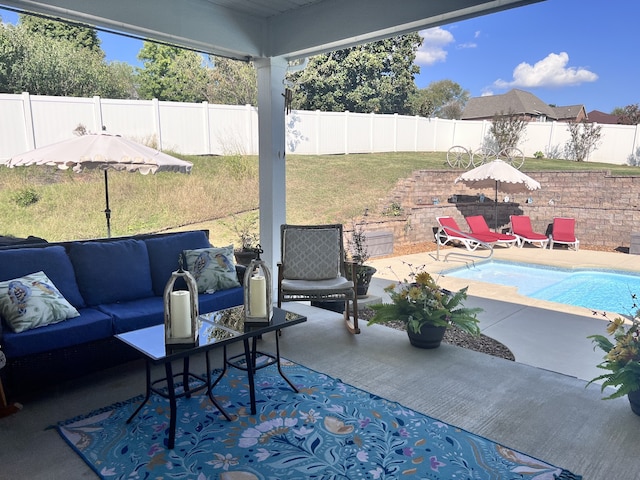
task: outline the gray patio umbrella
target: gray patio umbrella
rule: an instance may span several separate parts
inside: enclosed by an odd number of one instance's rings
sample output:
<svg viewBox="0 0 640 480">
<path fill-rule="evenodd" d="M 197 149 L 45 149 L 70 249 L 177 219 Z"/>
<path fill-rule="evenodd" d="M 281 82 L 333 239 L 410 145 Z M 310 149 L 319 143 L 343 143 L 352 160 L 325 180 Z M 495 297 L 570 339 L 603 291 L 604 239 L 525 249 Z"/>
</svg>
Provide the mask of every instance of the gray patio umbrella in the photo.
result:
<svg viewBox="0 0 640 480">
<path fill-rule="evenodd" d="M 111 234 L 108 181 L 107 169 L 122 170 L 144 174 L 155 173 L 159 171 L 169 171 L 189 174 L 192 168 L 192 163 L 171 156 L 154 149 L 119 136 L 105 133 L 84 135 L 36 149 L 14 156 L 5 163 L 10 168 L 35 165 L 55 166 L 64 170 L 71 168 L 75 172 L 79 172 L 85 169 L 104 169 L 107 231 L 108 238 Z"/>
<path fill-rule="evenodd" d="M 497 231 L 498 225 L 498 191 L 506 193 L 516 193 L 529 190 L 536 190 L 541 188 L 540 183 L 502 160 L 497 159 L 493 161 L 479 166 L 460 175 L 453 183 L 463 182 L 469 187 L 478 189 L 495 188 L 495 228 Z"/>
</svg>

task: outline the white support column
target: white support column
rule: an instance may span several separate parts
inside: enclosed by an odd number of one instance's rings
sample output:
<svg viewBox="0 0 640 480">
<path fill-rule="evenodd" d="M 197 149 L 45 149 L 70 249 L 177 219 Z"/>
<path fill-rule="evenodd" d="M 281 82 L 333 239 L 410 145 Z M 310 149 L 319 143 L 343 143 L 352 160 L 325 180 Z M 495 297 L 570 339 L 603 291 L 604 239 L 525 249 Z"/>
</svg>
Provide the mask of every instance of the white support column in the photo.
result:
<svg viewBox="0 0 640 480">
<path fill-rule="evenodd" d="M 283 57 L 256 59 L 254 63 L 257 69 L 258 91 L 259 166 L 260 241 L 264 250 L 263 259 L 271 268 L 274 276 L 276 275 L 275 267 L 280 258 L 280 225 L 286 222 L 285 131 L 284 92 L 284 80 L 288 63 Z"/>
</svg>

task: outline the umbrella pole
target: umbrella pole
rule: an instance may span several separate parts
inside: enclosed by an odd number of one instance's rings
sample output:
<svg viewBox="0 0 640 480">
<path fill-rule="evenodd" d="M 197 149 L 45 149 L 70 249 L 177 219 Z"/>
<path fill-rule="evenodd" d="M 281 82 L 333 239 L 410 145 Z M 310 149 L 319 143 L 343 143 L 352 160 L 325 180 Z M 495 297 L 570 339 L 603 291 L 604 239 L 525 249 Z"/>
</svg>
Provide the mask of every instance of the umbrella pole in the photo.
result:
<svg viewBox="0 0 640 480">
<path fill-rule="evenodd" d="M 111 239 L 111 230 L 110 223 L 111 211 L 109 207 L 109 200 L 108 181 L 108 177 L 107 170 L 105 167 L 104 171 L 105 189 L 106 208 L 105 213 L 107 225 L 107 237 Z"/>
<path fill-rule="evenodd" d="M 495 232 L 498 232 L 498 185 L 499 181 L 496 181 L 495 186 L 495 199 L 494 197 L 495 205 Z"/>
</svg>

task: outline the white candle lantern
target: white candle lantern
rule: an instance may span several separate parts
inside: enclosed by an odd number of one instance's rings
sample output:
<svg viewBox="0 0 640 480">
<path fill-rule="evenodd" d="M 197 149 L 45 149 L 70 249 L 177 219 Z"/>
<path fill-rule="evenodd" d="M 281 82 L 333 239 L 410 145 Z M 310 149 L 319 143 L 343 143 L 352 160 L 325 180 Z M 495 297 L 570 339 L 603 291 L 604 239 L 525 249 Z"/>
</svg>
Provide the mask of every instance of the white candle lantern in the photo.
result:
<svg viewBox="0 0 640 480">
<path fill-rule="evenodd" d="M 165 344 L 195 344 L 198 339 L 199 327 L 198 314 L 198 290 L 196 280 L 189 272 L 182 269 L 182 262 L 180 262 L 180 268 L 176 271 L 174 271 L 165 288 L 163 297 L 164 305 Z M 186 285 L 187 290 L 174 290 L 174 285 L 178 279 L 182 279 Z"/>
<path fill-rule="evenodd" d="M 245 273 L 243 285 L 244 291 L 244 309 L 247 322 L 268 323 L 272 317 L 272 290 L 271 273 L 266 263 L 260 259 L 260 254 L 262 251 L 259 246 L 255 251 L 258 254 L 257 259 L 252 260 Z"/>
</svg>

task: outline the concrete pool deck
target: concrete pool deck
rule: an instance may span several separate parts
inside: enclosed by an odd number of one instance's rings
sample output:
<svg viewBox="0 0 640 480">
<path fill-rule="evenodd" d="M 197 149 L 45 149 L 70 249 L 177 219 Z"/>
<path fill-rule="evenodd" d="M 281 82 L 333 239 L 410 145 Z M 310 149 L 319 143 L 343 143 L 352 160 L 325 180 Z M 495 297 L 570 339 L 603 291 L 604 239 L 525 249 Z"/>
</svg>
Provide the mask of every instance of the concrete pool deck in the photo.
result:
<svg viewBox="0 0 640 480">
<path fill-rule="evenodd" d="M 458 289 L 469 285 L 467 305 L 481 307 L 485 311 L 479 316 L 482 333 L 503 343 L 511 350 L 518 362 L 571 376 L 588 381 L 604 372 L 595 366 L 602 360 L 603 352 L 594 349 L 594 345 L 587 337 L 594 334 L 604 334 L 608 319 L 599 312 L 595 314 L 590 309 L 530 298 L 517 293 L 517 288 L 445 276 L 441 276 L 437 281 L 445 288 Z M 559 248 L 551 250 L 533 247 L 511 248 L 495 247 L 492 259 L 548 265 L 567 268 L 599 268 L 640 272 L 640 256 L 622 253 L 593 251 L 584 249 L 576 251 Z M 391 281 L 406 278 L 410 270 L 409 264 L 416 266 L 425 265 L 426 270 L 436 277 L 443 271 L 463 265 L 471 261 L 482 261 L 481 258 L 465 258 L 458 255 L 450 255 L 445 262 L 445 255 L 452 252 L 464 254 L 471 253 L 461 248 L 446 248 L 440 250 L 440 260 L 436 260 L 437 252 L 427 252 L 395 257 L 373 259 L 367 262 L 378 269 L 372 281 L 369 294 L 380 297 L 384 300 L 389 298 L 383 290 Z M 472 254 L 486 257 L 489 253 L 481 250 Z"/>
</svg>

